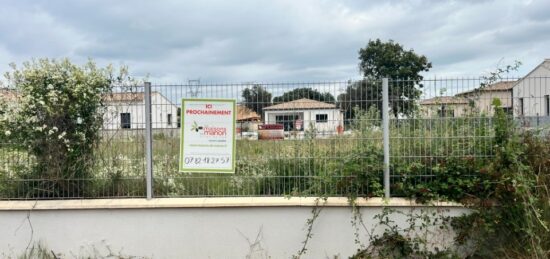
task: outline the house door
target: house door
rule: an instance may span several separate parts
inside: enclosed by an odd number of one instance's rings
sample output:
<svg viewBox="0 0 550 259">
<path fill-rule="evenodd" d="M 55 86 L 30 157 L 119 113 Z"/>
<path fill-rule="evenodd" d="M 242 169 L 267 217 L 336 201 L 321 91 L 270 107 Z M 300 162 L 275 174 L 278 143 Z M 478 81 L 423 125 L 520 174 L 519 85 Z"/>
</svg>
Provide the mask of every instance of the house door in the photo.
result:
<svg viewBox="0 0 550 259">
<path fill-rule="evenodd" d="M 301 118 L 300 117 L 300 116 L 296 114 L 292 114 L 290 115 L 277 115 L 276 118 L 276 123 L 278 124 L 282 124 L 284 128 L 284 131 L 291 131 L 295 129 L 295 121 Z"/>
</svg>

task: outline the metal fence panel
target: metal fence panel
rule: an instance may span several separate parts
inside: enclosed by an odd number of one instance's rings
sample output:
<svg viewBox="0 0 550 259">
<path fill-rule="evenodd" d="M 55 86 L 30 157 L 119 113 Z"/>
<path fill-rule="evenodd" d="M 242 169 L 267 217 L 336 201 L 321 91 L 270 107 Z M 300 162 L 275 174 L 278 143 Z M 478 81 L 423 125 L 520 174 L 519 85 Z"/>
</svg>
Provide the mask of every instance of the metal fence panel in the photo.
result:
<svg viewBox="0 0 550 259">
<path fill-rule="evenodd" d="M 504 111 L 514 118 L 518 127 L 529 130 L 534 128 L 545 129 L 550 123 L 550 82 L 546 76 L 489 80 L 485 78 L 429 79 L 422 80 L 388 79 L 388 105 L 383 104 L 382 79 L 363 79 L 329 82 L 207 84 L 194 81 L 183 84 L 151 84 L 151 145 L 152 197 L 266 196 L 299 195 L 316 196 L 320 195 L 335 196 L 354 194 L 365 196 L 384 196 L 384 159 L 389 162 L 389 184 L 392 196 L 402 195 L 408 186 L 418 185 L 444 177 L 440 169 L 447 161 L 459 161 L 466 164 L 486 163 L 493 156 L 494 136 L 493 128 L 494 104 L 498 103 Z M 25 172 L 32 169 L 36 160 L 22 143 L 3 134 L 0 140 L 0 199 L 21 199 L 147 197 L 146 128 L 146 98 L 143 86 L 119 87 L 113 87 L 113 93 L 104 97 L 105 110 L 101 140 L 95 148 L 93 177 L 85 179 L 60 178 L 50 175 L 34 175 L 31 179 Z M 231 98 L 238 101 L 236 171 L 233 175 L 215 174 L 179 173 L 178 169 L 181 98 Z M 262 132 L 258 127 L 266 124 L 281 124 L 283 140 L 258 139 Z M 0 89 L 0 103 L 17 105 L 17 91 L 13 89 Z M 462 177 L 471 177 L 477 173 L 465 167 L 460 170 Z M 383 135 L 388 134 L 389 154 L 384 155 Z M 384 131 L 382 120 L 383 110 L 388 113 L 388 130 Z M 75 195 L 71 188 L 86 188 L 86 192 Z M 55 186 L 70 186 L 62 192 L 54 192 Z"/>
</svg>

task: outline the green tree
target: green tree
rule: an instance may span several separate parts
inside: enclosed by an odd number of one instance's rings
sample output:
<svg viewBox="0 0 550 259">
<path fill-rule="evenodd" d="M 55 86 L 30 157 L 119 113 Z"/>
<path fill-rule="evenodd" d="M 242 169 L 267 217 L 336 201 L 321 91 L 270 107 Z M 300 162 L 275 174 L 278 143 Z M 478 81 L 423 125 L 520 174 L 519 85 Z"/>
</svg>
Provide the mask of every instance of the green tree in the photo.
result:
<svg viewBox="0 0 550 259">
<path fill-rule="evenodd" d="M 381 111 L 382 107 L 382 99 L 381 86 L 380 81 L 364 79 L 365 80 L 353 81 L 348 82 L 345 92 L 338 96 L 338 106 L 344 111 L 344 115 L 347 120 L 346 123 L 351 123 L 350 119 L 357 118 L 358 112 L 370 110 L 374 107 L 377 111 Z"/>
<path fill-rule="evenodd" d="M 272 94 L 265 89 L 262 85 L 256 84 L 249 88 L 245 88 L 242 93 L 242 96 L 244 100 L 243 104 L 248 108 L 251 109 L 263 117 L 263 108 L 271 105 Z"/>
<path fill-rule="evenodd" d="M 380 79 L 386 77 L 390 79 L 389 90 L 389 99 L 392 112 L 396 117 L 400 114 L 409 115 L 415 110 L 415 101 L 420 98 L 421 92 L 418 88 L 422 87 L 421 83 L 423 76 L 419 73 L 429 71 L 432 65 L 425 56 L 416 54 L 413 50 L 405 50 L 403 46 L 391 40 L 387 42 L 383 42 L 379 39 L 369 41 L 366 47 L 359 50 L 360 70 L 365 79 L 358 82 L 350 82 L 345 92 L 337 98 L 342 101 L 341 107 L 345 109 L 348 118 L 353 117 L 353 113 L 352 108 L 356 106 L 365 110 L 372 106 L 382 108 L 381 102 L 382 100 L 381 96 L 382 88 Z"/>
<path fill-rule="evenodd" d="M 274 98 L 273 101 L 275 104 L 285 102 L 293 101 L 299 99 L 305 98 L 329 103 L 334 103 L 335 99 L 333 95 L 328 92 L 322 93 L 315 89 L 309 88 L 297 88 L 290 91 L 286 92 L 282 95 Z"/>
<path fill-rule="evenodd" d="M 18 105 L 5 112 L 10 116 L 1 121 L 11 130 L 10 139 L 33 157 L 28 168 L 17 173 L 20 177 L 26 179 L 41 179 L 37 180 L 20 181 L 23 186 L 18 187 L 18 195 L 29 197 L 82 197 L 88 195 L 87 185 L 91 182 L 94 159 L 94 151 L 99 141 L 99 131 L 102 126 L 104 109 L 103 96 L 111 91 L 111 87 L 116 81 L 120 82 L 125 76 L 127 70 L 123 69 L 118 77 L 113 76 L 113 67 L 99 68 L 91 61 L 81 67 L 73 64 L 67 59 L 59 60 L 42 59 L 24 63 L 20 70 L 13 64 L 11 72 L 6 73 L 6 80 L 18 93 Z"/>
</svg>

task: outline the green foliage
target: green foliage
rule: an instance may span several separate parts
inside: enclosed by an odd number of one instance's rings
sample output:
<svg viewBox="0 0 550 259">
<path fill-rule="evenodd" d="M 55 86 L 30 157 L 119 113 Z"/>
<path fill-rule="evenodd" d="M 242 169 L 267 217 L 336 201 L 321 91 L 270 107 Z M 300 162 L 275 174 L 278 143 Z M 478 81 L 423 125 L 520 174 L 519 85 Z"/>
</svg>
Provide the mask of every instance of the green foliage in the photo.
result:
<svg viewBox="0 0 550 259">
<path fill-rule="evenodd" d="M 383 42 L 379 39 L 374 40 L 370 40 L 365 48 L 359 49 L 360 69 L 364 76 L 370 78 L 379 78 L 386 77 L 396 79 L 407 79 L 418 82 L 424 78 L 419 74 L 422 72 L 427 72 L 432 66 L 431 64 L 425 56 L 416 54 L 413 50 L 405 50 L 402 45 L 391 40 L 387 42 Z"/>
<path fill-rule="evenodd" d="M 248 108 L 254 111 L 263 117 L 263 108 L 271 105 L 272 94 L 265 89 L 262 85 L 256 84 L 249 88 L 245 88 L 242 93 L 242 97 L 244 98 L 243 104 Z"/>
<path fill-rule="evenodd" d="M 356 117 L 358 111 L 364 111 L 372 109 L 376 109 L 378 111 L 382 111 L 382 89 L 379 81 L 366 79 L 358 81 L 350 81 L 343 94 L 338 95 L 338 104 L 341 109 L 344 110 L 344 116 L 348 121 Z"/>
<path fill-rule="evenodd" d="M 103 120 L 103 95 L 111 92 L 111 84 L 125 76 L 125 70 L 121 70 L 121 76 L 114 78 L 112 67 L 99 68 L 91 61 L 82 67 L 72 64 L 68 59 L 60 60 L 41 59 L 36 61 L 22 63 L 23 67 L 19 70 L 14 64 L 11 72 L 6 73 L 6 78 L 11 86 L 16 90 L 19 96 L 18 105 L 7 111 L 8 119 L 2 120 L 4 127 L 10 128 L 12 132 L 10 139 L 17 144 L 19 149 L 26 150 L 31 157 L 33 162 L 31 170 L 18 171 L 19 177 L 26 179 L 43 179 L 39 181 L 25 181 L 19 189 L 28 197 L 61 197 L 65 196 L 78 197 L 85 195 L 86 189 L 86 181 L 81 181 L 92 176 L 94 152 L 99 140 L 98 132 L 102 125 Z"/>
<path fill-rule="evenodd" d="M 367 110 L 371 107 L 376 107 L 382 111 L 382 85 L 379 79 L 385 77 L 393 79 L 389 87 L 389 97 L 391 109 L 395 117 L 401 114 L 410 115 L 414 112 L 416 108 L 415 101 L 419 99 L 421 92 L 416 86 L 423 87 L 419 83 L 423 78 L 420 72 L 427 72 L 432 66 L 425 56 L 416 54 L 413 50 L 405 50 L 402 45 L 391 40 L 387 42 L 383 42 L 379 39 L 369 41 L 366 47 L 359 50 L 359 58 L 360 62 L 359 67 L 365 79 L 360 81 L 350 82 L 344 93 L 338 96 L 339 105 L 346 110 L 346 118 L 350 119 L 354 117 L 353 108 L 358 107 L 363 110 Z"/>
<path fill-rule="evenodd" d="M 322 93 L 315 89 L 309 88 L 296 88 L 288 92 L 283 93 L 283 95 L 275 97 L 273 101 L 275 104 L 292 101 L 300 99 L 305 98 L 318 101 L 330 103 L 334 103 L 335 99 L 333 95 L 328 92 Z"/>
<path fill-rule="evenodd" d="M 499 257 L 503 256 L 522 257 L 546 258 L 550 255 L 550 230 L 548 226 L 550 222 L 548 187 L 548 172 L 541 171 L 540 162 L 549 159 L 548 154 L 536 154 L 532 152 L 550 144 L 550 142 L 538 139 L 529 133 L 518 134 L 508 128 L 510 124 L 505 114 L 497 111 L 496 132 L 500 132 L 495 143 L 495 156 L 488 169 L 493 181 L 490 188 L 492 192 L 487 201 L 480 198 L 480 203 L 474 205 L 476 210 L 473 214 L 460 218 L 453 222 L 453 226 L 460 231 L 457 240 L 460 243 L 470 242 L 475 244 L 472 254 L 479 257 Z M 544 160 L 539 159 L 546 156 Z"/>
</svg>

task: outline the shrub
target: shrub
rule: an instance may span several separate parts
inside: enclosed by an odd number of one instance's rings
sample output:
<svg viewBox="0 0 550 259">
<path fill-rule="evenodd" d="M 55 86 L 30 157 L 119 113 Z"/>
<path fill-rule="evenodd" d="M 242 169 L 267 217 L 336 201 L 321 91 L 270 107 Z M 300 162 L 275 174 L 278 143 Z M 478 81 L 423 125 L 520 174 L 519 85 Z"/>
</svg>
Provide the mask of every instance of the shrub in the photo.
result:
<svg viewBox="0 0 550 259">
<path fill-rule="evenodd" d="M 39 179 L 32 181 L 22 181 L 18 191 L 28 197 L 81 197 L 86 195 L 86 180 L 92 177 L 92 170 L 94 150 L 99 140 L 98 132 L 103 122 L 103 96 L 111 91 L 111 86 L 116 80 L 120 81 L 126 70 L 121 69 L 121 76 L 114 78 L 112 67 L 98 68 L 91 60 L 82 67 L 73 64 L 67 59 L 59 60 L 42 59 L 24 63 L 21 69 L 12 64 L 12 72 L 5 73 L 8 82 L 17 92 L 19 96 L 19 104 L 6 112 L 9 116 L 8 120 L 3 120 L 4 127 L 12 128 L 10 136 L 21 150 L 26 150 L 34 159 L 31 170 L 18 172 L 19 177 L 26 179 Z"/>
</svg>

